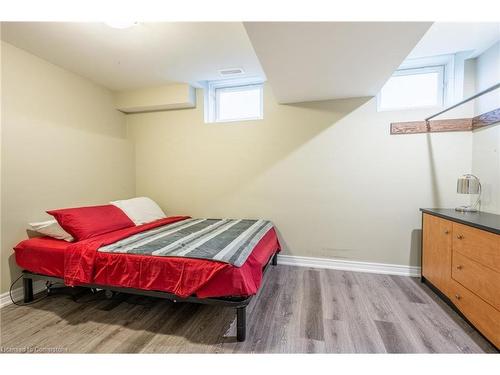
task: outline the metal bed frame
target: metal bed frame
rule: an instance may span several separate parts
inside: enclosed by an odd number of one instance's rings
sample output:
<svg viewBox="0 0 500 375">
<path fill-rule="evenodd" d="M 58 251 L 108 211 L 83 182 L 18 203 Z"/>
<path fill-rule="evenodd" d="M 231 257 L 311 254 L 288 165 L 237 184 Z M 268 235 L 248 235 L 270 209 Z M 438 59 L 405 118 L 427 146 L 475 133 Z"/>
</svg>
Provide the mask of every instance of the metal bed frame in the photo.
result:
<svg viewBox="0 0 500 375">
<path fill-rule="evenodd" d="M 125 293 L 167 299 L 175 302 L 184 302 L 222 306 L 236 308 L 237 334 L 237 341 L 242 342 L 246 340 L 246 308 L 249 304 L 253 296 L 243 297 L 198 298 L 194 296 L 183 298 L 171 293 L 149 290 L 144 290 L 132 288 L 93 284 L 83 284 L 77 286 L 98 289 L 103 289 L 108 291 Z M 28 303 L 34 300 L 33 289 L 33 280 L 43 280 L 49 282 L 55 282 L 64 284 L 64 280 L 57 277 L 34 273 L 27 271 L 23 271 L 23 284 L 24 302 Z M 264 273 L 267 269 L 270 262 L 275 267 L 277 264 L 277 252 L 275 252 L 263 268 Z"/>
</svg>

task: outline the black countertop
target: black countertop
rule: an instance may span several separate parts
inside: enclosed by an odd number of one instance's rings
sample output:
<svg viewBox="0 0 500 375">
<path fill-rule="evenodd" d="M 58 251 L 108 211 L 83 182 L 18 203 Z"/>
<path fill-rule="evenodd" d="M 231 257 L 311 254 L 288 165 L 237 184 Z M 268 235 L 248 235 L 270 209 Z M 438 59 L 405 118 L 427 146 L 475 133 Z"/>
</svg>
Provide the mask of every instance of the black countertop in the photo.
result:
<svg viewBox="0 0 500 375">
<path fill-rule="evenodd" d="M 452 209 L 426 208 L 421 208 L 420 211 L 467 225 L 493 233 L 500 234 L 500 215 L 482 212 L 477 212 L 473 213 L 469 212 L 459 212 Z"/>
</svg>

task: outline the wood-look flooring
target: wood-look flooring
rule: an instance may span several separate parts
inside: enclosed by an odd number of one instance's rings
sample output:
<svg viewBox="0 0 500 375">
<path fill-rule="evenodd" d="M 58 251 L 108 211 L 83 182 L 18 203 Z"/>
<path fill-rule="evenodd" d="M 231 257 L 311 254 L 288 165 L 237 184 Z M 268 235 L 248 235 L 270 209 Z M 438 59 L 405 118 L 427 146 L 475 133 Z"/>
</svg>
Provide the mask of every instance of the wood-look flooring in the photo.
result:
<svg viewBox="0 0 500 375">
<path fill-rule="evenodd" d="M 174 303 L 159 299 L 120 294 L 110 300 L 105 298 L 103 292 L 93 296 L 86 290 L 73 298 L 69 294 L 79 292 L 69 288 L 28 306 L 9 305 L 1 309 L 1 346 L 3 351 L 26 347 L 43 351 L 52 348 L 66 352 L 112 352 L 133 353 L 142 352 L 177 353 L 181 352 L 198 353 L 471 353 L 495 352 L 494 348 L 427 287 L 414 278 L 330 270 L 303 268 L 279 265 L 268 270 L 260 292 L 247 309 L 247 340 L 239 344 L 235 338 L 235 310 L 228 308 L 182 303 Z"/>
</svg>

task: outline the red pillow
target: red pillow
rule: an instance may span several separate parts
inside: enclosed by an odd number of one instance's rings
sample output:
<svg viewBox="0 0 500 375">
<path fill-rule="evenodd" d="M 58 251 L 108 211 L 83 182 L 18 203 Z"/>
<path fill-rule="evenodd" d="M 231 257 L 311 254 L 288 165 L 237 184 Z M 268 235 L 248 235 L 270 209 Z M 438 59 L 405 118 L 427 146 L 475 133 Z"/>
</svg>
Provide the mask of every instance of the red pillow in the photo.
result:
<svg viewBox="0 0 500 375">
<path fill-rule="evenodd" d="M 52 210 L 46 212 L 54 217 L 62 228 L 73 236 L 78 241 L 84 240 L 95 236 L 113 231 L 135 226 L 135 225 L 122 210 L 113 205 L 103 205 L 101 206 L 93 206 Z"/>
</svg>

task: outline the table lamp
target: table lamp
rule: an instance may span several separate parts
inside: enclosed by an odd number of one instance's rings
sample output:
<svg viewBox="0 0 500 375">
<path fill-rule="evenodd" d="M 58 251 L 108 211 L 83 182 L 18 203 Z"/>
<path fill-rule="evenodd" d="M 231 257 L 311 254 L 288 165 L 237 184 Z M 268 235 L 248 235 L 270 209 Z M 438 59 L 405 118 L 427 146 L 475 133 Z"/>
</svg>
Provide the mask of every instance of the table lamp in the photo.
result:
<svg viewBox="0 0 500 375">
<path fill-rule="evenodd" d="M 454 209 L 457 211 L 464 212 L 477 212 L 480 206 L 481 188 L 481 184 L 479 179 L 477 176 L 470 174 L 466 174 L 459 177 L 457 181 L 457 193 L 462 194 L 476 194 L 478 195 L 477 199 L 473 205 L 460 206 Z"/>
</svg>

